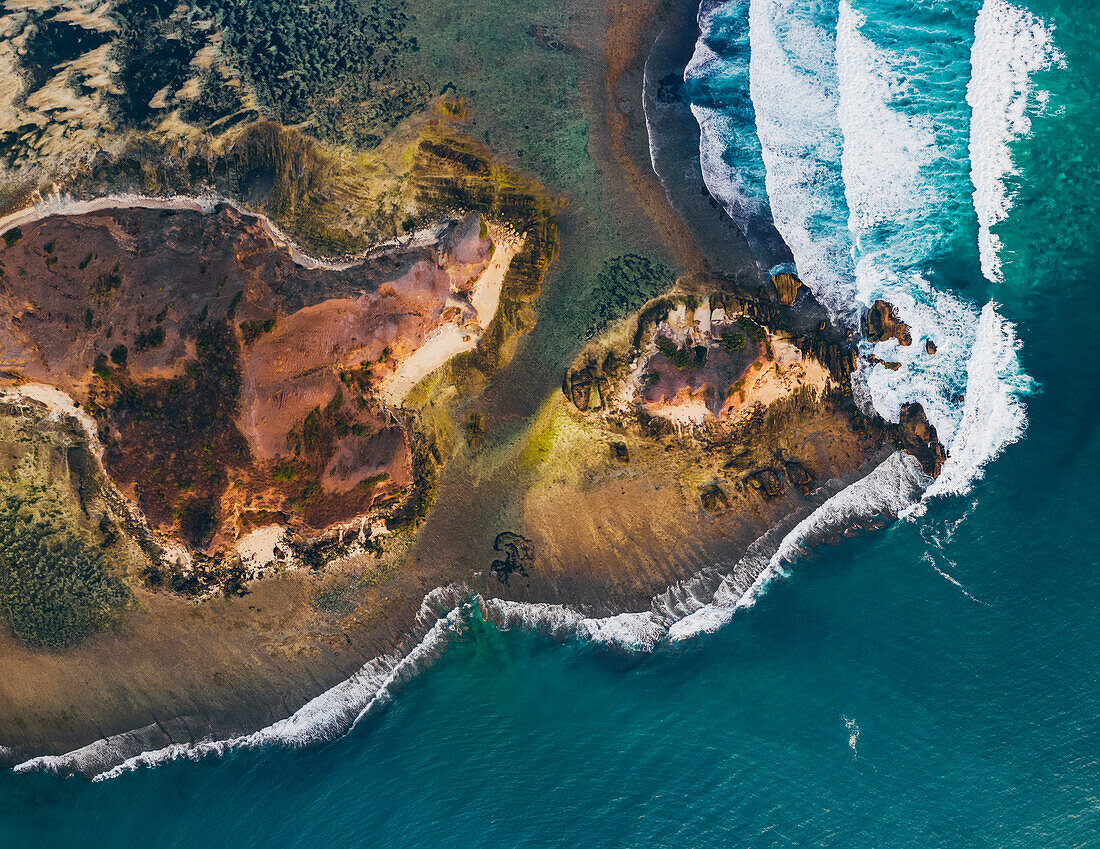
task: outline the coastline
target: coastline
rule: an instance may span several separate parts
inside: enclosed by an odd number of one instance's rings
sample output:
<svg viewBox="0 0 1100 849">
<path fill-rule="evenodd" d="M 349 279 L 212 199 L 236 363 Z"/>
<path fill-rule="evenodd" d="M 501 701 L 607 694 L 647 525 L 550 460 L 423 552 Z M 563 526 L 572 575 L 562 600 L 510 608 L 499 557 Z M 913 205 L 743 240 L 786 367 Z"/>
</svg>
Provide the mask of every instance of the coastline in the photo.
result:
<svg viewBox="0 0 1100 849">
<path fill-rule="evenodd" d="M 68 195 L 53 195 L 0 218 L 0 233 L 37 222 L 53 216 L 78 216 L 105 210 L 132 209 L 189 211 L 206 215 L 211 214 L 220 206 L 229 206 L 241 215 L 259 221 L 264 231 L 276 245 L 286 249 L 295 263 L 303 268 L 344 272 L 376 254 L 395 247 L 403 248 L 414 247 L 427 237 L 427 233 L 419 231 L 404 238 L 375 244 L 359 255 L 337 262 L 315 257 L 307 253 L 266 215 L 249 209 L 229 198 L 215 195 L 205 196 L 171 195 L 161 196 L 124 193 L 84 200 Z"/>
<path fill-rule="evenodd" d="M 685 576 L 651 599 L 649 607 L 590 617 L 570 604 L 514 601 L 481 594 L 465 584 L 435 588 L 424 596 L 402 648 L 374 657 L 346 678 L 308 701 L 288 716 L 250 732 L 220 731 L 214 726 L 198 739 L 183 720 L 160 722 L 108 736 L 58 755 L 37 755 L 21 760 L 16 749 L 0 749 L 0 756 L 18 772 L 45 770 L 64 775 L 77 774 L 97 780 L 109 779 L 141 767 L 271 745 L 294 747 L 317 744 L 342 736 L 396 695 L 399 686 L 427 668 L 445 650 L 448 638 L 462 630 L 467 617 L 477 615 L 503 629 L 521 627 L 560 642 L 577 641 L 601 644 L 614 651 L 649 652 L 664 641 L 681 642 L 715 631 L 741 609 L 751 606 L 769 582 L 782 573 L 783 565 L 815 545 L 865 519 L 875 522 L 896 518 L 922 489 L 923 481 L 915 460 L 898 450 L 876 455 L 846 479 L 831 479 L 814 493 L 807 508 L 791 515 L 758 538 L 731 567 L 716 566 Z M 188 740 L 175 740 L 182 729 Z"/>
<path fill-rule="evenodd" d="M 172 671 L 132 683 L 139 700 L 157 704 L 156 712 L 134 703 L 132 696 L 84 707 L 80 721 L 62 721 L 66 708 L 44 723 L 51 732 L 26 736 L 0 752 L 0 762 L 89 774 L 99 772 L 147 752 L 168 751 L 167 759 L 277 742 L 293 745 L 343 734 L 410 675 L 427 665 L 446 642 L 447 627 L 461 627 L 460 607 L 469 604 L 502 627 L 531 626 L 558 638 L 596 639 L 631 650 L 652 646 L 661 627 L 643 621 L 661 607 L 668 634 L 672 624 L 707 608 L 729 610 L 750 603 L 776 555 L 794 531 L 856 482 L 865 479 L 888 458 L 880 452 L 849 475 L 834 477 L 791 510 L 782 522 L 766 529 L 743 527 L 740 533 L 683 534 L 674 550 L 671 538 L 638 539 L 639 548 L 650 541 L 661 557 L 631 564 L 610 580 L 593 572 L 586 551 L 534 588 L 501 588 L 488 572 L 474 569 L 486 550 L 485 529 L 467 530 L 463 508 L 474 500 L 508 520 L 519 521 L 505 494 L 494 493 L 494 482 L 509 472 L 494 467 L 453 504 L 447 498 L 464 485 L 446 482 L 423 538 L 448 541 L 445 546 L 417 545 L 406 568 L 378 593 L 370 616 L 339 627 L 322 626 L 323 639 L 310 641 L 296 636 L 307 623 L 289 611 L 318 586 L 301 577 L 258 588 L 251 602 L 278 631 L 300 640 L 301 652 L 274 662 L 242 643 L 230 651 L 210 645 L 214 660 L 200 677 L 210 683 L 201 703 L 187 686 L 163 691 Z M 609 127 L 593 126 L 593 137 L 613 155 L 593 154 L 599 161 L 617 163 L 640 204 L 694 277 L 705 276 L 714 268 L 742 280 L 761 279 L 742 236 L 724 212 L 703 200 L 707 215 L 696 221 L 694 206 L 670 204 L 654 168 L 641 102 L 626 111 L 613 110 Z M 607 101 L 619 102 L 615 91 L 645 77 L 652 40 L 691 5 L 677 1 L 635 27 L 634 56 L 625 68 L 608 61 Z M 219 600 L 218 611 L 204 610 L 205 617 L 227 616 L 237 627 L 258 635 L 265 629 L 258 618 L 232 612 Z M 142 599 L 150 610 L 170 611 L 177 623 L 189 615 L 186 603 L 160 598 Z M 159 658 L 185 664 L 211 640 L 204 636 L 184 649 L 175 645 Z M 195 630 L 186 624 L 156 639 L 160 647 Z M 736 260 L 713 253 L 714 246 L 735 243 L 740 242 Z M 729 606 L 713 605 L 720 589 L 729 594 L 733 586 L 742 588 Z M 846 530 L 830 525 L 810 528 L 815 535 Z M 640 624 L 642 638 L 616 639 Z M 841 510 L 839 522 L 850 523 L 858 513 Z M 154 721 L 143 726 L 133 719 L 146 712 Z M 44 751 L 59 759 L 33 760 Z M 698 241 L 710 242 L 713 251 L 700 250 Z M 734 563 L 730 574 L 715 563 Z M 240 664 L 228 677 L 225 666 Z"/>
</svg>

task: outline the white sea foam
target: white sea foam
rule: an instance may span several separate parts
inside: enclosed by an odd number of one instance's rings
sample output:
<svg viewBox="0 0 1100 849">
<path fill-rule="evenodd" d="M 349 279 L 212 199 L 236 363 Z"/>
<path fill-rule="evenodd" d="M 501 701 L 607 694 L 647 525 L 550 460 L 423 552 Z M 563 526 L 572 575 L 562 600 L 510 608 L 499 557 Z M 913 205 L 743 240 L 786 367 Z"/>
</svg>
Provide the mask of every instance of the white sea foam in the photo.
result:
<svg viewBox="0 0 1100 849">
<path fill-rule="evenodd" d="M 966 97 L 972 111 L 969 145 L 974 208 L 979 222 L 979 247 L 983 274 L 991 281 L 998 282 L 1002 279 L 1001 241 L 991 228 L 1007 218 L 1014 201 L 1014 193 L 1006 184 L 1006 178 L 1017 174 L 1010 150 L 1011 141 L 1030 132 L 1029 111 L 1046 103 L 1046 93 L 1033 91 L 1032 74 L 1057 64 L 1064 67 L 1064 58 L 1054 44 L 1052 27 L 1027 11 L 1005 0 L 985 0 L 977 18 L 971 56 L 972 71 Z"/>
<path fill-rule="evenodd" d="M 700 169 L 707 191 L 720 203 L 742 232 L 746 233 L 752 220 L 771 216 L 767 198 L 761 195 L 762 187 L 752 184 L 757 181 L 756 170 L 749 165 L 748 158 L 758 156 L 758 150 L 739 150 L 738 165 L 732 165 L 725 159 L 734 138 L 743 146 L 741 133 L 735 123 L 744 116 L 728 116 L 718 109 L 691 102 L 690 108 L 700 128 Z M 706 42 L 713 28 L 723 23 L 732 15 L 745 15 L 749 0 L 729 0 L 724 3 L 702 3 L 698 15 L 699 37 L 684 72 L 685 81 L 709 79 L 712 85 L 741 87 L 748 84 L 747 54 L 744 66 L 728 57 L 720 57 Z"/>
<path fill-rule="evenodd" d="M 896 517 L 917 503 L 928 481 L 915 458 L 905 452 L 895 452 L 868 475 L 829 498 L 785 535 L 761 569 L 761 551 L 751 549 L 738 565 L 752 564 L 752 568 L 743 571 L 736 568 L 725 578 L 714 593 L 713 600 L 686 616 L 672 623 L 669 629 L 669 640 L 678 641 L 718 630 L 729 621 L 737 610 L 752 605 L 769 582 L 779 575 L 784 564 L 803 554 L 804 541 L 849 528 L 857 519 L 871 516 Z M 755 575 L 748 587 L 743 584 L 744 572 Z"/>
<path fill-rule="evenodd" d="M 848 216 L 839 164 L 843 144 L 837 117 L 838 103 L 834 35 L 814 18 L 821 13 L 812 3 L 803 6 L 780 0 L 751 0 L 749 10 L 750 90 L 766 174 L 766 185 L 775 224 L 793 253 L 800 277 L 836 320 L 854 327 L 857 313 L 850 244 L 845 227 Z"/>
<path fill-rule="evenodd" d="M 425 597 L 418 619 L 424 635 L 411 651 L 403 655 L 395 653 L 373 659 L 351 677 L 309 701 L 289 717 L 250 734 L 224 740 L 209 739 L 193 743 L 176 743 L 163 748 L 126 757 L 134 742 L 134 734 L 115 735 L 61 756 L 42 756 L 23 762 L 14 768 L 16 772 L 43 770 L 63 773 L 92 771 L 103 764 L 118 761 L 117 765 L 93 776 L 95 781 L 110 779 L 132 770 L 182 759 L 197 760 L 212 754 L 220 755 L 229 751 L 275 745 L 298 747 L 325 741 L 345 733 L 370 712 L 390 699 L 395 687 L 429 665 L 441 652 L 448 637 L 463 626 L 463 606 L 457 604 L 442 616 L 435 612 L 438 606 L 453 601 L 454 591 L 438 590 Z"/>
<path fill-rule="evenodd" d="M 860 736 L 860 728 L 855 720 L 845 716 L 841 718 L 844 721 L 846 729 L 849 732 L 848 745 L 853 753 L 853 757 L 858 757 L 857 743 Z"/>
<path fill-rule="evenodd" d="M 1020 367 L 1017 354 L 1019 346 L 1013 325 L 1002 318 L 990 302 L 981 311 L 966 368 L 966 390 L 960 424 L 951 445 L 951 451 L 940 475 L 926 493 L 926 498 L 946 494 L 959 495 L 968 491 L 973 482 L 983 475 L 985 465 L 1007 446 L 1021 437 L 1027 425 L 1026 410 L 1020 397 L 1032 389 L 1032 381 Z"/>
<path fill-rule="evenodd" d="M 501 629 L 522 628 L 562 641 L 574 640 L 638 652 L 649 652 L 665 641 L 675 642 L 720 629 L 740 609 L 750 606 L 787 561 L 804 553 L 801 543 L 809 537 L 844 530 L 860 517 L 894 516 L 919 493 L 923 477 L 918 464 L 910 455 L 897 451 L 862 479 L 828 497 L 809 516 L 787 528 L 776 528 L 754 543 L 744 557 L 731 568 L 712 567 L 676 585 L 654 599 L 649 610 L 591 618 L 567 606 L 481 598 L 462 585 L 435 589 L 422 602 L 415 631 L 421 638 L 407 654 L 393 653 L 371 660 L 347 680 L 318 695 L 287 718 L 250 734 L 221 740 L 207 739 L 192 743 L 178 743 L 132 755 L 145 742 L 164 737 L 159 725 L 97 741 L 65 755 L 36 757 L 16 765 L 15 771 L 47 770 L 62 773 L 96 773 L 93 780 L 107 780 L 139 768 L 269 746 L 300 747 L 326 741 L 346 733 L 371 712 L 390 701 L 400 684 L 432 664 L 453 635 L 463 633 L 476 612 Z"/>
<path fill-rule="evenodd" d="M 842 167 L 857 261 L 855 268 L 857 297 L 865 307 L 880 298 L 892 304 L 909 327 L 915 344 L 903 347 L 895 340 L 861 346 L 864 352 L 901 365 L 896 371 L 877 364 L 863 377 L 877 411 L 888 420 L 897 421 L 902 405 L 919 402 L 950 455 L 943 471 L 926 495 L 964 492 L 979 478 L 986 463 L 1022 433 L 1026 419 L 1017 395 L 1026 390 L 1027 378 L 1020 370 L 1014 333 L 990 303 L 982 310 L 955 295 L 934 289 L 917 269 L 935 253 L 935 238 L 941 231 L 935 210 L 942 202 L 939 175 L 948 156 L 938 148 L 931 118 L 893 105 L 901 100 L 912 101 L 910 81 L 899 71 L 903 57 L 878 47 L 860 31 L 866 19 L 841 0 L 838 21 L 837 52 L 840 121 L 844 143 Z M 934 357 L 926 354 L 924 342 L 930 338 L 938 348 Z"/>
<path fill-rule="evenodd" d="M 940 199 L 935 190 L 923 177 L 922 171 L 939 156 L 932 122 L 926 115 L 902 113 L 889 107 L 891 100 L 909 94 L 911 87 L 905 77 L 894 69 L 901 58 L 890 51 L 880 49 L 859 31 L 867 19 L 843 0 L 839 6 L 836 45 L 838 89 L 838 118 L 844 141 L 841 160 L 852 233 L 859 233 L 881 224 L 908 224 Z"/>
</svg>

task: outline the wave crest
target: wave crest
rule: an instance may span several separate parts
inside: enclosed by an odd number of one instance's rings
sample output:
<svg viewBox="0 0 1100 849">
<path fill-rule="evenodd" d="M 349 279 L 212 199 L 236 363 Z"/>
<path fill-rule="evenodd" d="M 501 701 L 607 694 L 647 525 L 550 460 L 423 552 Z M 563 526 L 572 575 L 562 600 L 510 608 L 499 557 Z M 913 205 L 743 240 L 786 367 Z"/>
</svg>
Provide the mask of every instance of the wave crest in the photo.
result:
<svg viewBox="0 0 1100 849">
<path fill-rule="evenodd" d="M 979 222 L 979 248 L 983 275 L 992 282 L 1002 282 L 1001 240 L 991 229 L 1007 218 L 1016 194 L 1006 185 L 1006 178 L 1018 175 L 1009 146 L 1015 139 L 1030 132 L 1029 109 L 1045 104 L 1045 98 L 1034 92 L 1031 74 L 1055 66 L 1065 67 L 1065 59 L 1054 44 L 1053 27 L 1006 0 L 985 0 L 976 20 L 971 55 L 972 73 L 965 97 L 972 111 L 969 147 L 974 208 Z"/>
</svg>

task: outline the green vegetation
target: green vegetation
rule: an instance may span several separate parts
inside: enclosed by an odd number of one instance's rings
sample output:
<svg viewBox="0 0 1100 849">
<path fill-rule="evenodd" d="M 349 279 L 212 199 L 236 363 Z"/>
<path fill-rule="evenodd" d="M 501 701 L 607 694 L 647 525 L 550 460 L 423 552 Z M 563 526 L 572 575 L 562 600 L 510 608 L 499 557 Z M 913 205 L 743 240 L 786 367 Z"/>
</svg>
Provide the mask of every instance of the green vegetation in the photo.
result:
<svg viewBox="0 0 1100 849">
<path fill-rule="evenodd" d="M 308 450 L 316 446 L 320 440 L 322 429 L 322 414 L 319 406 L 313 409 L 305 418 L 303 422 L 301 438 L 303 447 Z"/>
<path fill-rule="evenodd" d="M 226 316 L 229 320 L 235 318 L 236 313 L 245 291 L 241 290 L 234 294 L 226 311 Z"/>
<path fill-rule="evenodd" d="M 657 336 L 656 345 L 659 351 L 663 355 L 678 369 L 699 369 L 705 364 L 707 357 L 707 350 L 704 346 L 688 347 L 679 347 L 676 343 L 664 336 Z"/>
<path fill-rule="evenodd" d="M 101 378 L 110 378 L 111 372 L 107 364 L 108 360 L 105 354 L 99 353 L 96 357 L 94 361 L 92 370 L 94 375 Z"/>
<path fill-rule="evenodd" d="M 169 96 L 180 89 L 192 74 L 191 61 L 206 39 L 206 34 L 192 25 L 193 11 L 180 15 L 175 14 L 177 3 L 172 0 L 125 0 L 116 6 L 112 15 L 119 26 L 119 33 L 111 52 L 118 69 L 113 76 L 115 87 L 111 94 L 109 106 L 115 122 L 124 127 L 144 127 L 153 125 L 170 104 L 152 105 L 160 92 L 165 91 Z"/>
<path fill-rule="evenodd" d="M 638 309 L 649 300 L 669 290 L 675 281 L 673 272 L 664 264 L 636 254 L 627 254 L 605 261 L 597 278 L 590 305 L 593 322 L 592 333 L 596 332 L 609 323 Z"/>
<path fill-rule="evenodd" d="M 115 480 L 135 484 L 140 505 L 152 522 L 178 522 L 185 536 L 197 546 L 208 540 L 216 515 L 218 501 L 227 484 L 229 469 L 249 464 L 247 444 L 233 422 L 239 396 L 241 380 L 236 334 L 223 322 L 209 322 L 199 327 L 196 336 L 197 358 L 186 363 L 184 374 L 168 379 L 155 379 L 136 384 L 120 372 L 96 403 L 106 411 L 106 417 L 118 435 L 107 442 L 104 461 Z"/>
<path fill-rule="evenodd" d="M 247 344 L 251 344 L 261 335 L 270 331 L 274 328 L 276 321 L 275 317 L 264 320 L 252 320 L 241 322 L 239 326 L 242 332 L 243 341 Z"/>
<path fill-rule="evenodd" d="M 92 634 L 110 625 L 131 602 L 132 597 L 127 585 L 114 574 L 102 550 L 90 544 L 74 532 L 32 515 L 16 497 L 9 495 L 0 502 L 0 609 L 13 636 L 34 647 L 59 648 L 77 644 Z"/>
<path fill-rule="evenodd" d="M 19 227 L 13 227 L 2 234 L 2 238 L 7 248 L 11 247 L 21 239 L 23 234 Z"/>
<path fill-rule="evenodd" d="M 207 126 L 214 123 L 223 117 L 237 113 L 245 107 L 239 87 L 229 85 L 218 72 L 211 70 L 206 73 L 200 81 L 198 98 L 186 106 L 181 112 L 181 117 L 186 121 L 197 126 Z"/>
<path fill-rule="evenodd" d="M 178 511 L 178 518 L 181 535 L 188 543 L 199 548 L 204 547 L 211 541 L 217 528 L 217 518 L 216 503 L 210 498 L 196 498 L 188 501 L 181 506 Z"/>
<path fill-rule="evenodd" d="M 42 87 L 57 71 L 57 66 L 69 62 L 107 42 L 109 35 L 51 17 L 32 14 L 29 21 L 28 34 L 22 51 L 21 64 L 27 83 L 27 94 Z"/>
<path fill-rule="evenodd" d="M 92 287 L 92 291 L 94 295 L 102 296 L 121 286 L 122 279 L 118 262 L 117 262 L 110 272 L 104 273 L 98 276 Z"/>
<path fill-rule="evenodd" d="M 159 325 L 148 331 L 140 331 L 135 339 L 134 347 L 136 351 L 141 352 L 146 350 L 160 347 L 165 341 L 165 329 Z"/>
<path fill-rule="evenodd" d="M 746 336 L 741 332 L 733 330 L 728 330 L 722 335 L 721 340 L 722 347 L 729 353 L 734 353 L 744 350 L 746 346 Z"/>
<path fill-rule="evenodd" d="M 376 0 L 372 3 L 337 0 L 198 0 L 197 6 L 215 18 L 225 35 L 225 48 L 254 91 L 259 105 L 267 114 L 287 125 L 312 121 L 311 131 L 326 140 L 364 147 L 375 147 L 384 132 L 412 113 L 425 108 L 430 93 L 427 83 L 421 79 L 411 79 L 400 72 L 403 54 L 417 50 L 416 41 L 402 36 L 408 16 L 401 0 Z M 216 98 L 208 95 L 205 102 L 213 104 Z"/>
<path fill-rule="evenodd" d="M 743 316 L 739 321 L 739 323 L 749 338 L 753 341 L 759 343 L 764 342 L 766 337 L 766 332 L 764 328 L 751 319 Z"/>
<path fill-rule="evenodd" d="M 272 470 L 272 478 L 278 482 L 287 483 L 294 481 L 297 477 L 298 473 L 294 466 L 289 463 L 282 463 L 275 466 Z"/>
<path fill-rule="evenodd" d="M 125 366 L 128 358 L 128 350 L 126 346 L 121 343 L 113 348 L 110 355 L 111 359 L 117 366 L 121 367 Z"/>
<path fill-rule="evenodd" d="M 298 132 L 264 120 L 250 126 L 235 140 L 226 162 L 231 178 L 229 188 L 235 195 L 274 218 L 294 233 L 297 240 L 315 250 L 336 255 L 359 252 L 366 244 L 365 240 L 333 224 L 341 213 L 333 196 L 334 184 L 340 180 L 335 161 L 314 141 Z"/>
</svg>

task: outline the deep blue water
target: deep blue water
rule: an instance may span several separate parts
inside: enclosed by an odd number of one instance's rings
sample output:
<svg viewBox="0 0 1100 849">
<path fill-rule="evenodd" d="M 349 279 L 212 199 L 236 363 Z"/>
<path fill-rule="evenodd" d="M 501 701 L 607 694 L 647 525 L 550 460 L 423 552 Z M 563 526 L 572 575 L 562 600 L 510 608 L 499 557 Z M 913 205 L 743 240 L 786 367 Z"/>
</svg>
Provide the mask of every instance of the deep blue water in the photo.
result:
<svg viewBox="0 0 1100 849">
<path fill-rule="evenodd" d="M 608 846 L 1062 847 L 1100 845 L 1100 628 L 1095 475 L 1100 467 L 1100 369 L 1090 343 L 1100 225 L 1096 216 L 1100 63 L 1094 55 L 1100 15 L 1088 2 L 1033 0 L 1027 8 L 1050 26 L 1067 67 L 1034 71 L 1034 87 L 1051 98 L 1010 145 L 1019 176 L 1006 175 L 1015 206 L 992 230 L 1001 239 L 1002 280 L 983 278 L 966 156 L 970 110 L 963 108 L 977 3 L 918 2 L 912 39 L 899 18 L 908 3 L 853 3 L 868 20 L 859 31 L 912 77 L 888 105 L 907 120 L 926 115 L 935 155 L 913 175 L 914 185 L 938 199 L 899 197 L 885 218 L 848 224 L 854 194 L 840 170 L 808 185 L 837 204 L 814 223 L 840 220 L 844 232 L 829 234 L 859 259 L 871 255 L 891 272 L 917 270 L 931 287 L 976 310 L 992 299 L 1022 344 L 1002 394 L 1027 403 L 1027 427 L 963 494 L 934 499 L 925 515 L 823 550 L 789 567 L 789 574 L 717 633 L 636 657 L 477 624 L 383 710 L 337 741 L 301 750 L 267 749 L 144 769 L 98 784 L 43 775 L 0 774 L 0 847 L 56 847 Z M 802 6 L 836 25 L 838 5 L 820 1 Z M 711 102 L 744 111 L 744 101 L 710 90 Z M 921 257 L 906 236 L 910 225 L 926 236 Z M 931 312 L 926 332 L 945 334 Z M 829 166 L 829 151 L 805 150 Z M 922 58 L 938 73 L 920 74 Z"/>
</svg>

